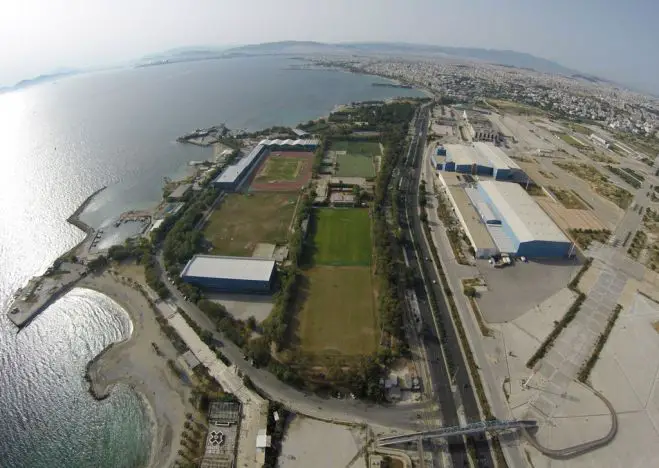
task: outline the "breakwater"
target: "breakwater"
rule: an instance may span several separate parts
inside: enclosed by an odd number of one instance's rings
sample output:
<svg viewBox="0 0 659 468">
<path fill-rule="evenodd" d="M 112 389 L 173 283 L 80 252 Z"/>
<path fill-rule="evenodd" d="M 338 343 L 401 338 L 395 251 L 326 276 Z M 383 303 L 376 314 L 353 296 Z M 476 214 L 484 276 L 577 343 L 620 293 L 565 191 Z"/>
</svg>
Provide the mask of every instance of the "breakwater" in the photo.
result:
<svg viewBox="0 0 659 468">
<path fill-rule="evenodd" d="M 87 197 L 66 221 L 86 233 L 85 238 L 70 250 L 55 260 L 52 266 L 48 268 L 45 274 L 30 279 L 27 286 L 18 291 L 9 307 L 8 316 L 12 323 L 20 329 L 27 325 L 44 310 L 58 299 L 70 291 L 80 279 L 88 273 L 87 268 L 79 259 L 71 260 L 74 255 L 85 251 L 79 247 L 90 242 L 94 235 L 94 229 L 82 221 L 79 217 L 96 195 L 107 187 L 102 187 Z"/>
</svg>

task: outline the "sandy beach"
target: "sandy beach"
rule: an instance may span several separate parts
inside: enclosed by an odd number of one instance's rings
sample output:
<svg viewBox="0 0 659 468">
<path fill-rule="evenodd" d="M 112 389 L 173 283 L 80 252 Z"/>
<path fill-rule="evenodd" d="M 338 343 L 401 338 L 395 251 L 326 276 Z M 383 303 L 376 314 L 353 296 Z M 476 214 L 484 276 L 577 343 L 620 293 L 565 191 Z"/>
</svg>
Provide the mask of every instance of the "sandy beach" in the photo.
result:
<svg viewBox="0 0 659 468">
<path fill-rule="evenodd" d="M 111 345 L 92 361 L 88 367 L 88 377 L 90 381 L 90 392 L 97 398 L 103 398 L 109 394 L 115 384 L 125 384 L 132 388 L 146 400 L 148 409 L 152 417 L 154 437 L 148 467 L 166 467 L 173 466 L 179 447 L 180 433 L 186 420 L 186 413 L 195 411 L 188 401 L 191 389 L 168 367 L 167 359 L 176 359 L 177 352 L 167 337 L 162 333 L 153 311 L 148 302 L 141 293 L 114 275 L 106 271 L 99 275 L 90 275 L 79 282 L 78 287 L 91 289 L 104 294 L 116 302 L 130 315 L 133 325 L 132 334 L 127 340 Z M 156 353 L 152 343 L 156 344 L 162 356 Z"/>
</svg>

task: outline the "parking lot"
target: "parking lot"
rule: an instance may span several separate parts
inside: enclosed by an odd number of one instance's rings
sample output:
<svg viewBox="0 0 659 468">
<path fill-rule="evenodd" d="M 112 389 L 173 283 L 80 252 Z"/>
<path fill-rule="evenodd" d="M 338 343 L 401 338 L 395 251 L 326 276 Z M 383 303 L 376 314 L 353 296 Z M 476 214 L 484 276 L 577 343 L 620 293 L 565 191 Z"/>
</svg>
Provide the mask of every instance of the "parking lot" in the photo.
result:
<svg viewBox="0 0 659 468">
<path fill-rule="evenodd" d="M 530 260 L 526 262 L 517 261 L 513 265 L 502 268 L 495 268 L 484 260 L 478 260 L 476 265 L 487 286 L 488 290 L 480 294 L 477 301 L 485 321 L 492 323 L 499 323 L 508 322 L 515 319 L 541 303 L 565 286 L 580 267 L 579 260 Z"/>
</svg>

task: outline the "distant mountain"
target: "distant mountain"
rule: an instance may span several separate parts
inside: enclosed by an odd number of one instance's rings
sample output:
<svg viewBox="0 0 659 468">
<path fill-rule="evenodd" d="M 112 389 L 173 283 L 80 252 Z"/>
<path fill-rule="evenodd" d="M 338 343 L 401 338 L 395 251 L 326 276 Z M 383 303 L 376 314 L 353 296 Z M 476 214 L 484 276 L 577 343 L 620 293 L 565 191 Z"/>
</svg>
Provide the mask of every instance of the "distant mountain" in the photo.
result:
<svg viewBox="0 0 659 468">
<path fill-rule="evenodd" d="M 187 47 L 183 48 L 171 49 L 161 53 L 148 55 L 137 60 L 133 65 L 140 67 L 194 61 L 206 60 L 222 58 L 227 48 L 213 47 Z"/>
<path fill-rule="evenodd" d="M 540 72 L 560 74 L 570 76 L 580 73 L 553 61 L 534 56 L 530 54 L 506 50 L 439 46 L 433 45 L 401 43 L 373 42 L 353 42 L 334 44 L 306 41 L 285 41 L 244 46 L 229 49 L 224 53 L 231 54 L 297 54 L 306 53 L 351 54 L 367 55 L 372 54 L 384 54 L 450 57 L 475 60 L 519 68 L 532 69 Z"/>
<path fill-rule="evenodd" d="M 14 85 L 12 86 L 0 88 L 0 93 L 13 91 L 48 82 L 54 81 L 57 79 L 77 74 L 82 72 L 82 70 L 72 69 L 61 69 L 52 73 L 40 75 L 33 78 L 22 80 Z"/>
</svg>

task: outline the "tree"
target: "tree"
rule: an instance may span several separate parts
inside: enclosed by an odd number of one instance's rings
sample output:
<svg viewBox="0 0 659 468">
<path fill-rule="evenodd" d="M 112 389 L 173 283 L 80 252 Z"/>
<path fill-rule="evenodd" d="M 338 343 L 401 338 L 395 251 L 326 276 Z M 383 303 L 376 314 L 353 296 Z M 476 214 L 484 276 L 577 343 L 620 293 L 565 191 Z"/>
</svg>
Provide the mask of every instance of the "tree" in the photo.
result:
<svg viewBox="0 0 659 468">
<path fill-rule="evenodd" d="M 477 293 L 476 289 L 472 286 L 465 286 L 463 290 L 464 295 L 468 297 L 474 297 L 478 294 Z"/>
<path fill-rule="evenodd" d="M 252 359 L 257 367 L 267 366 L 271 359 L 269 343 L 265 337 L 258 337 L 251 340 L 247 343 L 247 355 Z"/>
<path fill-rule="evenodd" d="M 247 328 L 252 331 L 253 331 L 256 329 L 257 325 L 256 320 L 254 316 L 249 316 L 246 322 L 246 324 Z"/>
</svg>

